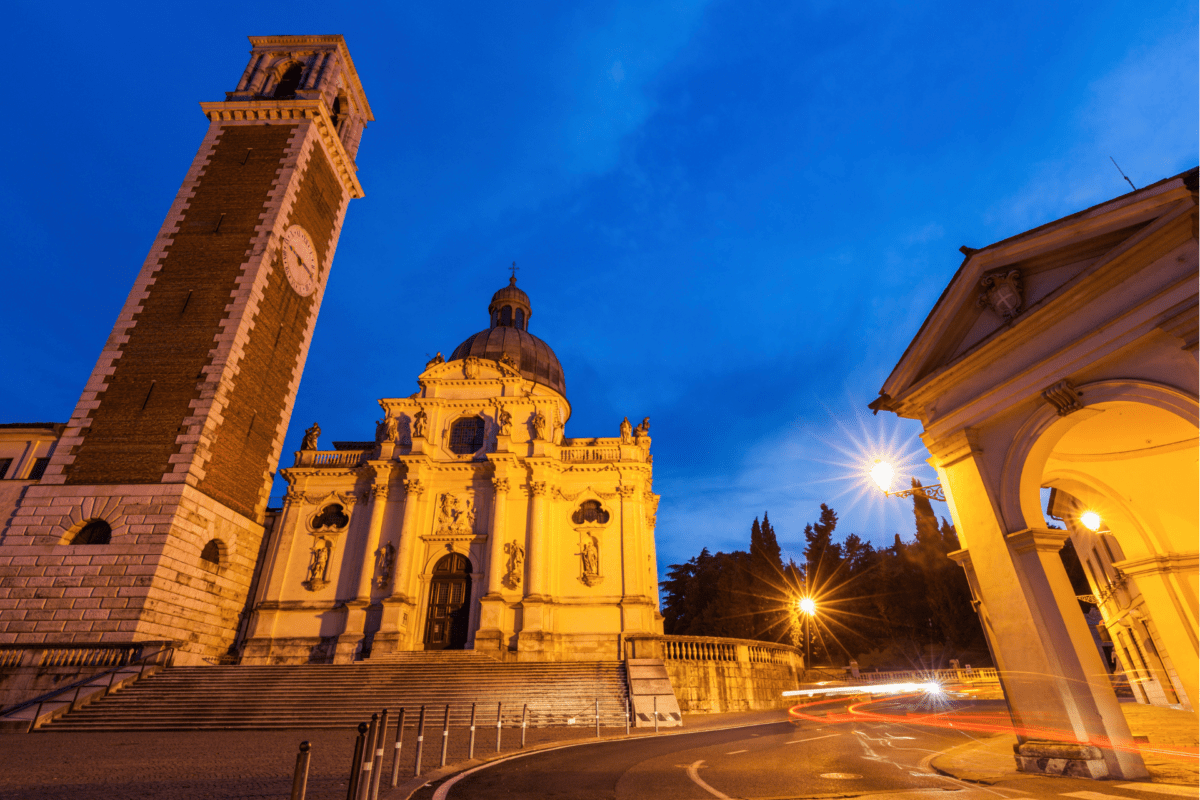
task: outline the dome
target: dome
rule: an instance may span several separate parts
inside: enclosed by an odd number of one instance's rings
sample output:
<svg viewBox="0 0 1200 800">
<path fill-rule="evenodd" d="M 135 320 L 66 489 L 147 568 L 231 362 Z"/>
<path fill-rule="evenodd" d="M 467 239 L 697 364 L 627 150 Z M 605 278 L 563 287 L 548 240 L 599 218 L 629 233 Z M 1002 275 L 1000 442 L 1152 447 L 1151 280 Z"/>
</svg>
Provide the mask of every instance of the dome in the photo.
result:
<svg viewBox="0 0 1200 800">
<path fill-rule="evenodd" d="M 498 361 L 506 354 L 510 357 L 523 377 L 548 387 L 566 396 L 563 372 L 557 357 L 547 344 L 527 331 L 528 321 L 531 316 L 531 306 L 528 296 L 516 286 L 516 280 L 514 276 L 509 283 L 494 294 L 489 305 L 490 328 L 471 335 L 454 350 L 448 361 L 460 360 L 470 356 Z"/>
</svg>

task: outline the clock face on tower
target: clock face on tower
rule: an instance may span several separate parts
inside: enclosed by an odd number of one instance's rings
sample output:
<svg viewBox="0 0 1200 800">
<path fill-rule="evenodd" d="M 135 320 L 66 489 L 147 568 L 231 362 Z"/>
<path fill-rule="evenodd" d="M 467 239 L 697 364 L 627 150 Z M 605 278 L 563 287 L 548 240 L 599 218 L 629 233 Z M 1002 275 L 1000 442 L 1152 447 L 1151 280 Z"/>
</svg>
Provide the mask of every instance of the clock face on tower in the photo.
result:
<svg viewBox="0 0 1200 800">
<path fill-rule="evenodd" d="M 319 274 L 319 265 L 315 249 L 307 232 L 300 225 L 291 225 L 282 237 L 282 250 L 284 270 L 294 290 L 302 296 L 309 296 L 316 287 Z"/>
</svg>

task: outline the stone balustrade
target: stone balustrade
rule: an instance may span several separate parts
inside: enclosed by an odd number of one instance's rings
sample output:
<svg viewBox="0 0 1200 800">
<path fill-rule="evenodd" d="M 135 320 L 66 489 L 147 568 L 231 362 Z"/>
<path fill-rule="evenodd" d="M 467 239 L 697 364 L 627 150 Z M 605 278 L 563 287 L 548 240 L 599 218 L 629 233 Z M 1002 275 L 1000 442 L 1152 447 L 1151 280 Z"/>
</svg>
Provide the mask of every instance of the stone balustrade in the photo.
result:
<svg viewBox="0 0 1200 800">
<path fill-rule="evenodd" d="M 354 468 L 362 465 L 374 453 L 370 450 L 346 450 L 328 451 L 302 450 L 295 453 L 294 467 Z"/>
</svg>

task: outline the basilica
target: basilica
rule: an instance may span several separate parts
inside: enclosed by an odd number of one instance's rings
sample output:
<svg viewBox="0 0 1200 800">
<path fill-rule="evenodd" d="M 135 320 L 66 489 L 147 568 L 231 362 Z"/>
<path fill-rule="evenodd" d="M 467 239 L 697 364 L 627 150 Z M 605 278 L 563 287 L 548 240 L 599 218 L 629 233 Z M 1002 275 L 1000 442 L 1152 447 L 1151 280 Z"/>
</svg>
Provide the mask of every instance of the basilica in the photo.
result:
<svg viewBox="0 0 1200 800">
<path fill-rule="evenodd" d="M 608 660 L 620 658 L 622 634 L 663 632 L 657 601 L 654 529 L 658 496 L 653 493 L 648 419 L 635 428 L 625 419 L 615 437 L 565 438 L 563 429 L 571 413 L 562 368 L 551 347 L 528 331 L 533 308 L 514 278 L 493 295 L 487 308 L 488 327 L 467 337 L 446 359 L 439 352 L 417 378 L 417 393 L 383 400 L 373 442 L 334 442 L 329 450 L 321 448 L 319 425 L 310 427 L 292 466 L 281 471 L 289 486 L 282 511 L 270 513 L 273 530 L 255 599 L 242 663 L 344 662 L 397 651 L 465 647 L 519 660 Z"/>
</svg>

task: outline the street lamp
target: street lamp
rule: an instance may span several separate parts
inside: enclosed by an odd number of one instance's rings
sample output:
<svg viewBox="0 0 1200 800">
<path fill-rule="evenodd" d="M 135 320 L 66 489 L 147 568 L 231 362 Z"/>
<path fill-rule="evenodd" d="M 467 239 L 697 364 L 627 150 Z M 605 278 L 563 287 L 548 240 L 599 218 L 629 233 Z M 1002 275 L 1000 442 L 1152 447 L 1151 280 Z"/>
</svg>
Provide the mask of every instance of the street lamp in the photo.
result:
<svg viewBox="0 0 1200 800">
<path fill-rule="evenodd" d="M 1093 532 L 1103 534 L 1112 532 L 1107 529 L 1101 529 L 1103 521 L 1100 515 L 1096 512 L 1092 510 L 1087 510 L 1080 515 L 1079 520 L 1084 527 Z"/>
<path fill-rule="evenodd" d="M 811 669 L 810 652 L 809 621 L 816 612 L 816 605 L 814 601 L 811 597 L 806 596 L 796 601 L 797 608 L 802 613 L 804 625 L 803 630 L 805 650 L 805 671 Z"/>
<path fill-rule="evenodd" d="M 939 484 L 915 487 L 894 492 L 888 491 L 896 470 L 890 464 L 880 459 L 875 459 L 874 464 L 868 473 L 887 497 L 896 497 L 900 498 L 916 496 L 945 501 L 944 488 Z"/>
</svg>

